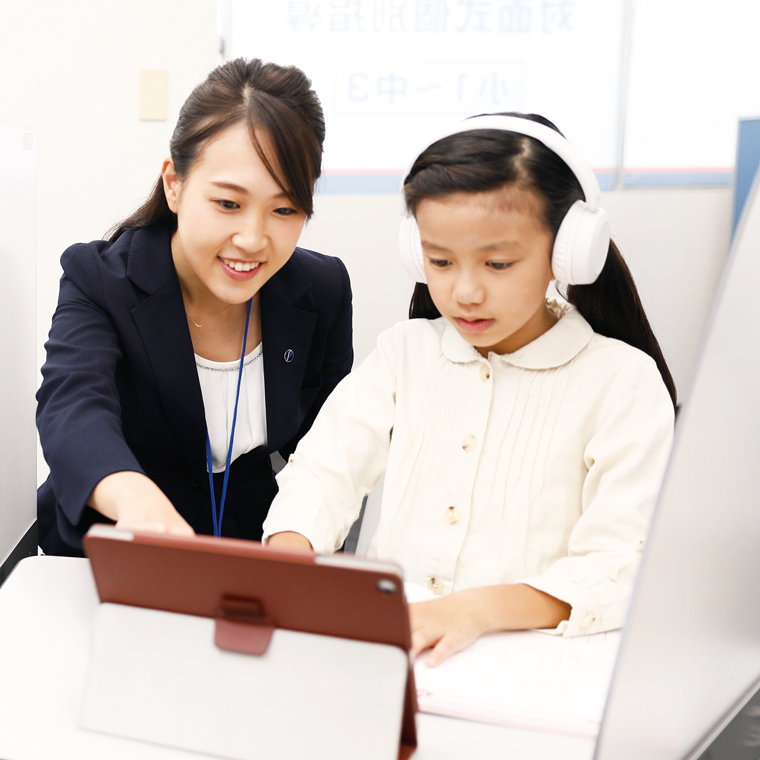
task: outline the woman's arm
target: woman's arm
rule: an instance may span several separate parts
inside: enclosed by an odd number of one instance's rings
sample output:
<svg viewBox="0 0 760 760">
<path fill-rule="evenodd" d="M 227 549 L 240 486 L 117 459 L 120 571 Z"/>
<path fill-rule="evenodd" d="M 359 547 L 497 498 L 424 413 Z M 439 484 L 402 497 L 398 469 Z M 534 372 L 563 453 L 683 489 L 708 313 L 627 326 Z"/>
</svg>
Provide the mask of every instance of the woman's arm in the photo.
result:
<svg viewBox="0 0 760 760">
<path fill-rule="evenodd" d="M 570 605 L 524 584 L 503 584 L 469 589 L 453 593 L 438 599 L 411 604 L 409 608 L 412 634 L 412 653 L 414 657 L 427 648 L 433 648 L 424 661 L 429 666 L 434 667 L 455 653 L 467 647 L 484 634 L 499 631 L 545 628 L 553 628 L 569 618 L 571 610 Z"/>
<path fill-rule="evenodd" d="M 194 531 L 177 511 L 169 500 L 152 480 L 138 472 L 125 471 L 111 474 L 102 479 L 92 492 L 87 504 L 115 522 L 117 528 L 181 535 L 194 535 Z"/>
<path fill-rule="evenodd" d="M 83 532 L 94 516 L 85 512 L 88 505 L 125 527 L 151 530 L 163 524 L 165 530 L 186 532 L 190 529 L 157 486 L 147 477 L 125 438 L 122 429 L 122 405 L 116 381 L 117 368 L 124 359 L 121 342 L 113 314 L 114 298 L 105 296 L 102 267 L 97 244 L 73 246 L 62 257 L 64 274 L 47 345 L 47 359 L 42 369 L 43 381 L 38 394 L 37 420 L 42 447 L 49 466 L 55 500 L 63 511 L 70 541 Z M 157 520 L 151 520 L 147 515 L 153 509 L 159 510 Z"/>
</svg>

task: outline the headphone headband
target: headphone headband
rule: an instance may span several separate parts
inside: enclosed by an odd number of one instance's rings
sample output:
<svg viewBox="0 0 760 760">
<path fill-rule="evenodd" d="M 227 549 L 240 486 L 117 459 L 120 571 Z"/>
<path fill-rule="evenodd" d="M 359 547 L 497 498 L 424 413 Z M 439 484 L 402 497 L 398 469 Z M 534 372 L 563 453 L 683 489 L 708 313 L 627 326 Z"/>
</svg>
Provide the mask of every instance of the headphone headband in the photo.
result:
<svg viewBox="0 0 760 760">
<path fill-rule="evenodd" d="M 402 177 L 402 191 L 406 179 L 420 155 L 435 143 L 447 137 L 476 130 L 493 129 L 521 134 L 536 139 L 564 160 L 578 180 L 583 191 L 586 203 L 590 211 L 596 211 L 599 207 L 601 192 L 596 176 L 581 154 L 565 137 L 555 130 L 539 122 L 520 117 L 499 115 L 486 115 L 469 118 L 457 123 L 426 144 L 424 148 L 417 153 Z"/>
</svg>

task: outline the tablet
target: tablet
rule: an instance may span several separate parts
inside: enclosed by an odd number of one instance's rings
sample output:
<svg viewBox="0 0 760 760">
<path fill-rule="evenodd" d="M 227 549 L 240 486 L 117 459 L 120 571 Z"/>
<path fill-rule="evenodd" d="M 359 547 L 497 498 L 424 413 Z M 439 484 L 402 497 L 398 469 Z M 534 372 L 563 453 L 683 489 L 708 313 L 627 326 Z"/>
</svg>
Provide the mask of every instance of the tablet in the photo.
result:
<svg viewBox="0 0 760 760">
<path fill-rule="evenodd" d="M 274 628 L 395 646 L 407 653 L 411 647 L 411 633 L 400 568 L 396 565 L 345 555 L 320 555 L 274 549 L 252 541 L 201 536 L 183 537 L 123 530 L 100 524 L 93 526 L 84 538 L 84 550 L 90 561 L 100 602 L 111 603 L 216 619 L 216 645 L 221 648 L 255 655 L 265 652 Z M 416 746 L 415 715 L 417 708 L 412 666 L 408 670 L 402 725 L 402 743 L 410 747 Z"/>
</svg>

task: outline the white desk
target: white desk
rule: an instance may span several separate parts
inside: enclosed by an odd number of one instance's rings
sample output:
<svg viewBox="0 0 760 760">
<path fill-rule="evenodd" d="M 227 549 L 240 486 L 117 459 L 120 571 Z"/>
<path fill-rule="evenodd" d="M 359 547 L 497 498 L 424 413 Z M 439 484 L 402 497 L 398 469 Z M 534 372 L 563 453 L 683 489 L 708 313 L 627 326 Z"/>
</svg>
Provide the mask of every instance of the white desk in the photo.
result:
<svg viewBox="0 0 760 760">
<path fill-rule="evenodd" d="M 57 557 L 32 557 L 22 561 L 0 590 L 0 757 L 4 760 L 151 760 L 200 760 L 201 755 L 83 731 L 76 727 L 84 683 L 92 618 L 98 602 L 87 560 Z M 546 733 L 533 732 L 421 714 L 417 719 L 419 744 L 413 760 L 502 760 L 506 757 L 534 760 L 591 760 L 594 741 Z"/>
</svg>

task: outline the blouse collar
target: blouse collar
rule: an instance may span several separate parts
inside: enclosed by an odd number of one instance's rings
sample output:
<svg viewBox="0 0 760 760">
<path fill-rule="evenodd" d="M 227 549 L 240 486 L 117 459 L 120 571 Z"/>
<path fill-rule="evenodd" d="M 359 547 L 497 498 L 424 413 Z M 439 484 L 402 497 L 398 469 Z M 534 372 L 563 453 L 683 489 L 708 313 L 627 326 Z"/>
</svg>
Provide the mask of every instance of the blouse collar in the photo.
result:
<svg viewBox="0 0 760 760">
<path fill-rule="evenodd" d="M 594 333 L 591 327 L 573 305 L 550 298 L 546 303 L 550 310 L 559 320 L 546 332 L 525 346 L 512 353 L 506 354 L 489 353 L 488 359 L 491 363 L 498 361 L 520 368 L 536 370 L 557 368 L 571 361 L 588 345 Z M 484 360 L 475 348 L 462 338 L 452 324 L 447 323 L 442 338 L 442 350 L 447 359 L 454 362 L 463 363 Z"/>
</svg>

